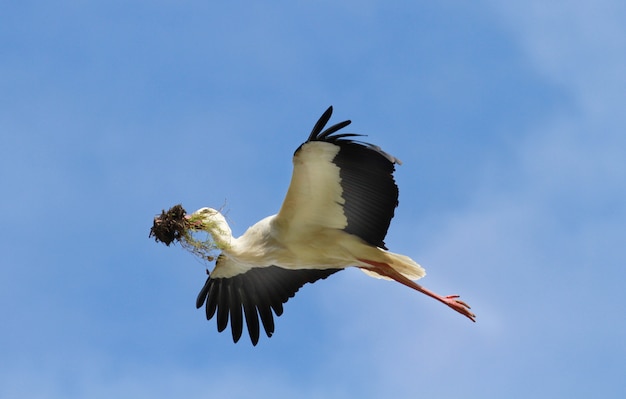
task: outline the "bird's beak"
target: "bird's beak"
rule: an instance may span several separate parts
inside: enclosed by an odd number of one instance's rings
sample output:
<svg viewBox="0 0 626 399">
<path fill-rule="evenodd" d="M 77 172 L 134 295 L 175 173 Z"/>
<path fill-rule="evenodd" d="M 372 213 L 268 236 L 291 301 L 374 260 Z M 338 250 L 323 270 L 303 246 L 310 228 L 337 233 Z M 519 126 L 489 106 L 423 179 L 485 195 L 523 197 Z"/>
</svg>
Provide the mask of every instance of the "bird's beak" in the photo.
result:
<svg viewBox="0 0 626 399">
<path fill-rule="evenodd" d="M 189 214 L 191 215 L 186 215 L 184 216 L 185 218 L 188 222 L 189 227 L 193 230 L 202 230 L 204 226 L 204 222 L 203 222 L 202 218 L 195 214 Z"/>
</svg>

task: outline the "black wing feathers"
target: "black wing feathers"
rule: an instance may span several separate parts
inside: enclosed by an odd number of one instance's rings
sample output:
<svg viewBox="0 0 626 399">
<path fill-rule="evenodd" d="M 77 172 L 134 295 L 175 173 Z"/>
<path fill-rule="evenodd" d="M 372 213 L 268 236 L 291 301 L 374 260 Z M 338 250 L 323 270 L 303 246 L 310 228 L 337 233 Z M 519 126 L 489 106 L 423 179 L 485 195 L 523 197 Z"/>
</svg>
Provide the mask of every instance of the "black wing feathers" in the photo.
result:
<svg viewBox="0 0 626 399">
<path fill-rule="evenodd" d="M 327 129 L 316 138 L 319 139 L 317 140 L 322 139 L 322 140 L 327 138 L 337 131 L 351 124 L 351 120 L 347 120 L 336 124 L 332 126 Z M 337 135 L 332 137 L 334 138 L 332 139 L 336 139 L 342 136 L 346 136 L 346 135 Z M 360 136 L 362 135 L 356 134 L 347 134 L 348 137 L 349 136 Z"/>
<path fill-rule="evenodd" d="M 197 299 L 196 306 L 199 308 L 205 304 L 207 319 L 212 319 L 217 309 L 217 327 L 220 332 L 225 329 L 230 318 L 233 341 L 237 342 L 241 337 L 243 329 L 243 319 L 245 315 L 246 324 L 253 346 L 258 343 L 260 332 L 259 316 L 266 333 L 270 338 L 274 331 L 274 323 L 272 311 L 279 317 L 283 311 L 283 306 L 304 284 L 323 279 L 341 269 L 312 270 L 308 269 L 298 270 L 289 270 L 274 266 L 251 269 L 245 273 L 228 278 L 217 278 L 213 279 L 209 276 Z"/>
<path fill-rule="evenodd" d="M 316 123 L 313 128 L 309 137 L 307 141 L 311 141 L 315 139 L 322 131 L 322 130 L 329 120 L 332 114 L 333 109 L 331 105 L 322 115 Z"/>
<path fill-rule="evenodd" d="M 348 224 L 344 230 L 359 237 L 370 244 L 386 249 L 384 239 L 398 203 L 398 189 L 392 176 L 394 165 L 385 158 L 367 147 L 354 143 L 345 143 L 333 161 L 340 169 L 342 196 L 345 201 L 343 208 Z M 367 164 L 363 160 L 367 158 Z"/>
</svg>

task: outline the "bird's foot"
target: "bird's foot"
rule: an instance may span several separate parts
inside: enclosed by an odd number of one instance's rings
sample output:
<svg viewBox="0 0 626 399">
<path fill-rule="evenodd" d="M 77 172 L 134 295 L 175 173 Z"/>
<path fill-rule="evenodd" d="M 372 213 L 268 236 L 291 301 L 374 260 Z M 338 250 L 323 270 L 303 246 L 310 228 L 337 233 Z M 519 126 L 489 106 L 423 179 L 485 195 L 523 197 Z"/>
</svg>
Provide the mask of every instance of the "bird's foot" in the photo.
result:
<svg viewBox="0 0 626 399">
<path fill-rule="evenodd" d="M 454 310 L 470 319 L 471 321 L 475 322 L 476 317 L 470 310 L 470 306 L 463 301 L 459 299 L 459 295 L 447 295 L 449 296 L 441 297 L 441 301 Z"/>
</svg>

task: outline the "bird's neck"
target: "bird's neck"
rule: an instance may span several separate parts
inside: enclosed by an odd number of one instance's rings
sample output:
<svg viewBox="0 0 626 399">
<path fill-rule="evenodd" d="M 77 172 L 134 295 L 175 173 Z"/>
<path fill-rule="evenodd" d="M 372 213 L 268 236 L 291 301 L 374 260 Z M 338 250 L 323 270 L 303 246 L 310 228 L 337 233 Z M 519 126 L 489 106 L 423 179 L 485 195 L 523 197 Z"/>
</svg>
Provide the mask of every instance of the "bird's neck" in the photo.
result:
<svg viewBox="0 0 626 399">
<path fill-rule="evenodd" d="M 232 232 L 228 224 L 225 219 L 221 214 L 218 214 L 213 217 L 209 219 L 204 221 L 201 229 L 210 234 L 214 242 L 219 249 L 223 250 L 230 249 L 234 242 L 234 237 L 232 236 Z"/>
</svg>

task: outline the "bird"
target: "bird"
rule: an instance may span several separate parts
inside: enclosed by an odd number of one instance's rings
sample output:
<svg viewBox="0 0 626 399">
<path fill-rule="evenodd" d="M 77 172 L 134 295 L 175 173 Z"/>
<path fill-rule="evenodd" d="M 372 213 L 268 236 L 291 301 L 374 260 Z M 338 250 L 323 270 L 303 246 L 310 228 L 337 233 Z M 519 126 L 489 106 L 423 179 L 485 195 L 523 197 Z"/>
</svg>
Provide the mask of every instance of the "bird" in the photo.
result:
<svg viewBox="0 0 626 399">
<path fill-rule="evenodd" d="M 384 240 L 398 204 L 399 191 L 393 175 L 396 166 L 402 162 L 375 145 L 360 140 L 361 134 L 340 132 L 352 122 L 346 119 L 325 129 L 334 110 L 331 105 L 315 124 L 307 140 L 297 148 L 293 156 L 293 172 L 285 198 L 277 214 L 265 218 L 250 227 L 239 237 L 235 238 L 223 214 L 216 209 L 204 207 L 184 217 L 195 221 L 193 228 L 210 234 L 221 252 L 196 300 L 197 309 L 204 307 L 207 321 L 216 316 L 218 332 L 223 332 L 230 322 L 233 342 L 238 343 L 246 326 L 253 347 L 258 343 L 262 326 L 268 338 L 275 333 L 274 313 L 277 317 L 283 315 L 283 306 L 305 284 L 322 280 L 348 267 L 356 267 L 372 277 L 393 280 L 433 298 L 473 321 L 475 317 L 469 306 L 456 295 L 442 296 L 416 283 L 426 271 L 410 257 L 388 251 Z"/>
</svg>

